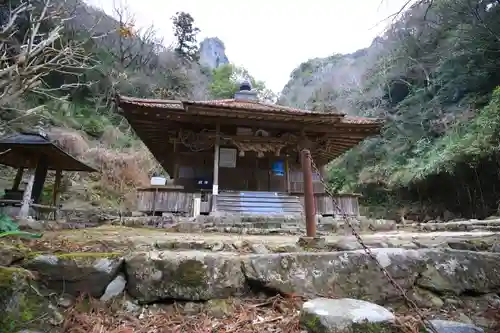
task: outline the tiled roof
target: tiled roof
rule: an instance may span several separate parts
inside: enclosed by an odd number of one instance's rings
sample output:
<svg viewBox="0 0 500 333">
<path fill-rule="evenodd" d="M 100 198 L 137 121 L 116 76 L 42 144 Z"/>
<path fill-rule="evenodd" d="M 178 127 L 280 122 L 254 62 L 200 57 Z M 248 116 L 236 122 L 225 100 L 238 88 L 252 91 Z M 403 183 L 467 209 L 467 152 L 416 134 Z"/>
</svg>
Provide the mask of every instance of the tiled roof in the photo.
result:
<svg viewBox="0 0 500 333">
<path fill-rule="evenodd" d="M 130 105 L 134 105 L 147 107 L 158 108 L 170 109 L 179 110 L 185 110 L 181 101 L 173 100 L 148 99 L 123 96 L 119 96 L 118 99 L 120 105 L 126 104 Z"/>
<path fill-rule="evenodd" d="M 313 111 L 289 107 L 257 101 L 246 101 L 231 99 L 224 99 L 220 100 L 198 101 L 186 101 L 182 103 L 189 105 L 203 106 L 214 107 L 229 108 L 234 108 L 253 111 L 253 110 L 297 114 L 312 115 L 310 114 L 327 115 L 331 115 L 342 116 L 342 113 L 334 112 L 325 112 Z"/>
<path fill-rule="evenodd" d="M 341 123 L 346 124 L 358 124 L 362 125 L 379 124 L 383 122 L 377 119 L 346 115 L 338 112 L 312 111 L 255 101 L 244 101 L 232 99 L 228 99 L 201 101 L 188 101 L 168 100 L 150 99 L 136 98 L 124 96 L 118 96 L 119 105 L 134 105 L 152 108 L 178 110 L 185 110 L 187 106 L 192 106 L 227 109 L 234 109 L 250 111 L 260 111 L 274 113 L 280 113 L 294 115 L 301 115 L 305 116 L 310 115 L 342 117 Z"/>
<path fill-rule="evenodd" d="M 355 116 L 345 115 L 342 119 L 341 123 L 348 124 L 372 124 L 383 123 L 383 121 L 379 119 L 370 118 Z"/>
</svg>

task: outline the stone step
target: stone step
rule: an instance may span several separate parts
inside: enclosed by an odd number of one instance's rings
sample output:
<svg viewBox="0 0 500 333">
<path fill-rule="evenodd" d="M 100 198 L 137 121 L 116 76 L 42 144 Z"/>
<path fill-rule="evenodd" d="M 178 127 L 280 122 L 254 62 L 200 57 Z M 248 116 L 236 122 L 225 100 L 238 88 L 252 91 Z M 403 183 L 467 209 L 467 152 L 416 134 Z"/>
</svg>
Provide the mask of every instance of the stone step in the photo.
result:
<svg viewBox="0 0 500 333">
<path fill-rule="evenodd" d="M 269 214 L 299 214 L 303 212 L 303 208 L 298 197 L 275 192 L 221 192 L 216 198 L 216 210 L 220 212 L 236 213 Z"/>
</svg>

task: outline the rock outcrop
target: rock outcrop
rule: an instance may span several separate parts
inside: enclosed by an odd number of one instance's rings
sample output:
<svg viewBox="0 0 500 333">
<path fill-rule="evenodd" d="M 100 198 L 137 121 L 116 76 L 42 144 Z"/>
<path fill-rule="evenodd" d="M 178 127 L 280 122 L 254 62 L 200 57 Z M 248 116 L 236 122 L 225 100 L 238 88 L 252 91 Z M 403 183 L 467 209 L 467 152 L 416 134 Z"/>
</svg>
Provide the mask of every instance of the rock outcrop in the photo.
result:
<svg viewBox="0 0 500 333">
<path fill-rule="evenodd" d="M 230 63 L 225 53 L 225 45 L 220 39 L 216 37 L 211 38 L 205 38 L 200 44 L 200 64 L 210 69 L 214 69 L 225 64 Z"/>
</svg>

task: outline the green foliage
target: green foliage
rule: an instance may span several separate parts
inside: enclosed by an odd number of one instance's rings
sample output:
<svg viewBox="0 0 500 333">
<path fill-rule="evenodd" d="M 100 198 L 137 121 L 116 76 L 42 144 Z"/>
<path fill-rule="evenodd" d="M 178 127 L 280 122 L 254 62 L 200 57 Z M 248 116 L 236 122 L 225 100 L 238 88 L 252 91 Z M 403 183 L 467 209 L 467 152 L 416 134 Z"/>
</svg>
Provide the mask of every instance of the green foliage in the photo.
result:
<svg viewBox="0 0 500 333">
<path fill-rule="evenodd" d="M 430 198 L 442 188 L 450 192 L 452 185 L 465 184 L 455 193 L 462 200 L 472 202 L 475 195 L 487 201 L 484 182 L 474 174 L 489 174 L 489 168 L 494 167 L 498 157 L 499 112 L 500 58 L 500 6 L 498 1 L 463 0 L 443 1 L 419 1 L 388 28 L 384 35 L 376 39 L 369 48 L 348 55 L 319 59 L 312 59 L 296 68 L 283 92 L 282 101 L 297 106 L 322 110 L 334 107 L 348 113 L 384 119 L 386 123 L 380 136 L 367 140 L 332 163 L 329 182 L 338 190 L 363 191 L 366 202 L 374 203 L 380 197 L 387 203 L 395 200 L 382 194 L 390 192 L 419 199 Z M 447 180 L 438 183 L 436 176 Z"/>
<path fill-rule="evenodd" d="M 214 99 L 229 99 L 233 98 L 235 93 L 239 90 L 239 86 L 242 80 L 248 80 L 251 84 L 253 89 L 257 91 L 260 99 L 266 101 L 274 101 L 276 97 L 274 93 L 265 87 L 264 82 L 256 80 L 245 68 L 239 67 L 232 64 L 226 64 L 214 69 L 212 73 L 212 80 L 209 86 L 210 95 Z"/>
</svg>

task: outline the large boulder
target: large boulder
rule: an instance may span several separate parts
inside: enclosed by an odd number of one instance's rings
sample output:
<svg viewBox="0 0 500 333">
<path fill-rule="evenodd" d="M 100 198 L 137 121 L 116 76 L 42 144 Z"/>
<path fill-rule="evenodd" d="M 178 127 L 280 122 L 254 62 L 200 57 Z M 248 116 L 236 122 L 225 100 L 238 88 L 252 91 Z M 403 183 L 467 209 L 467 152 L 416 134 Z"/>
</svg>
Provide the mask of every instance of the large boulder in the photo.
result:
<svg viewBox="0 0 500 333">
<path fill-rule="evenodd" d="M 153 251 L 144 253 L 136 253 L 127 258 L 125 266 L 128 279 L 127 287 L 128 293 L 143 303 L 153 302 L 164 299 L 171 299 L 190 300 L 194 301 L 225 298 L 239 294 L 244 289 L 245 281 L 241 268 L 241 259 L 237 254 L 221 252 L 215 253 L 196 251 L 173 252 L 165 251 Z"/>
<path fill-rule="evenodd" d="M 50 289 L 72 295 L 77 296 L 83 293 L 88 294 L 94 297 L 100 297 L 104 292 L 107 286 L 116 276 L 122 265 L 123 261 L 120 254 L 114 253 L 70 253 L 58 255 L 46 254 L 37 255 L 25 262 L 22 267 L 36 272 L 40 278 Z"/>
<path fill-rule="evenodd" d="M 29 329 L 49 328 L 53 325 L 60 325 L 64 319 L 57 309 L 47 298 L 43 297 L 44 291 L 37 282 L 34 274 L 27 270 L 17 267 L 6 267 L 0 266 L 0 332 L 5 333 L 14 333 L 22 329 Z"/>
<path fill-rule="evenodd" d="M 374 332 L 387 333 L 392 332 L 392 328 L 395 321 L 395 315 L 388 310 L 376 304 L 360 300 L 352 299 L 335 299 L 317 298 L 304 303 L 301 311 L 300 320 L 302 326 L 312 333 L 342 333 L 365 332 Z"/>
<path fill-rule="evenodd" d="M 284 293 L 295 293 L 311 297 L 322 295 L 357 298 L 378 302 L 383 302 L 400 299 L 400 292 L 391 285 L 377 264 L 362 250 L 328 253 L 295 253 L 260 255 L 251 256 L 243 262 L 244 271 L 247 279 Z M 413 250 L 389 249 L 371 249 L 373 253 L 382 267 L 386 269 L 402 288 L 408 290 L 416 286 L 441 293 L 452 293 L 459 294 L 465 291 L 486 293 L 500 288 L 500 256 L 486 253 L 443 249 L 427 249 Z"/>
</svg>

